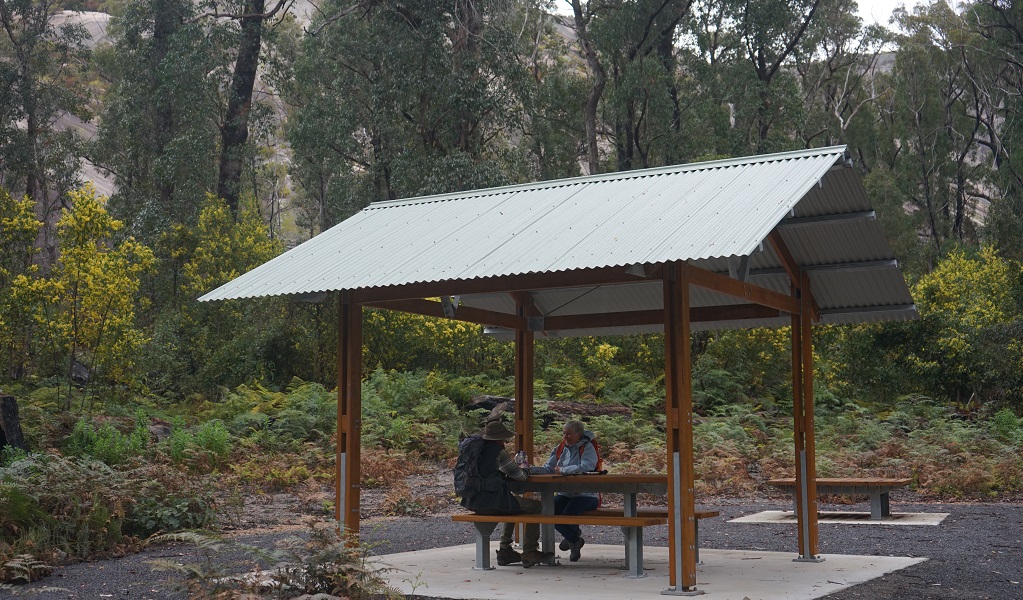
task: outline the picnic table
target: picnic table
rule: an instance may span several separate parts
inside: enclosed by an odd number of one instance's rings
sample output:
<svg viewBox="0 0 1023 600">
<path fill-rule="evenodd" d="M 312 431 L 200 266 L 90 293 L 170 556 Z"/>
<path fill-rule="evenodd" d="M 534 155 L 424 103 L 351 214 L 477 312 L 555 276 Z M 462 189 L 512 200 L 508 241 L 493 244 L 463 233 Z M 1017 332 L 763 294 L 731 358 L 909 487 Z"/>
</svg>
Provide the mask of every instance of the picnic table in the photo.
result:
<svg viewBox="0 0 1023 600">
<path fill-rule="evenodd" d="M 907 486 L 912 480 L 908 478 L 816 478 L 816 484 L 817 494 L 855 495 L 860 494 L 870 496 L 871 520 L 881 520 L 890 515 L 890 491 Z M 778 478 L 767 481 L 769 485 L 792 491 L 794 500 L 798 493 L 795 478 Z"/>
</svg>

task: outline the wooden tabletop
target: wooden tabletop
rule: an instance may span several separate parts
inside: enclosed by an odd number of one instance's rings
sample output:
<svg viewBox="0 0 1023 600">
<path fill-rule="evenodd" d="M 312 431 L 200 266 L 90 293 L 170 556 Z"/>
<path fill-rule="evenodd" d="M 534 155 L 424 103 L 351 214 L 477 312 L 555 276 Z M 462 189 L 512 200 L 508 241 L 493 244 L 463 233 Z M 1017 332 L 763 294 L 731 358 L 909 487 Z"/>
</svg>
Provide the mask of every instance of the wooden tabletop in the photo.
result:
<svg viewBox="0 0 1023 600">
<path fill-rule="evenodd" d="M 664 494 L 667 490 L 667 476 L 663 474 L 587 474 L 573 475 L 531 474 L 528 480 L 522 482 L 508 481 L 511 491 L 538 491 L 571 492 L 636 493 L 640 492 L 658 494 Z"/>
<path fill-rule="evenodd" d="M 817 478 L 815 482 L 819 485 L 837 485 L 887 486 L 898 486 L 907 485 L 913 480 L 910 478 L 885 478 L 869 477 L 867 478 Z M 795 486 L 795 478 L 779 478 L 770 480 L 766 483 L 776 486 Z"/>
</svg>

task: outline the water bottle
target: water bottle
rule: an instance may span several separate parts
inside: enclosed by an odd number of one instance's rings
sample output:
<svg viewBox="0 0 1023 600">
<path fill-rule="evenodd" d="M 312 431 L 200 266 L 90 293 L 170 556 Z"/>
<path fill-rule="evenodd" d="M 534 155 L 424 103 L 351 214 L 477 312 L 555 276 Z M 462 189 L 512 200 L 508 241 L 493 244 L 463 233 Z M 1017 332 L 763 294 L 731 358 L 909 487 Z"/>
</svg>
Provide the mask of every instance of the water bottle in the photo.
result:
<svg viewBox="0 0 1023 600">
<path fill-rule="evenodd" d="M 527 454 L 523 450 L 519 450 L 516 454 L 514 459 L 516 463 L 520 468 L 524 469 L 528 469 L 529 466 Z"/>
</svg>

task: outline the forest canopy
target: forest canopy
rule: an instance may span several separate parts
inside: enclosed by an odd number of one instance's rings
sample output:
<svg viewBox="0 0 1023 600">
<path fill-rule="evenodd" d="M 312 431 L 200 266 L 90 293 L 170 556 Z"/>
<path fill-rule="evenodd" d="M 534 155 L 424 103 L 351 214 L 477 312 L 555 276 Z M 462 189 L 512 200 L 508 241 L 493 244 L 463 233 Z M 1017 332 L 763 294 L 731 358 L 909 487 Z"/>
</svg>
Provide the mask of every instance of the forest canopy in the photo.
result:
<svg viewBox="0 0 1023 600">
<path fill-rule="evenodd" d="M 4 381 L 66 385 L 65 401 L 101 394 L 214 399 L 244 383 L 283 389 L 294 377 L 331 386 L 336 376 L 336 299 L 313 305 L 276 299 L 198 305 L 195 298 L 349 216 L 373 201 L 845 143 L 916 298 L 920 321 L 819 329 L 816 338 L 822 399 L 888 404 L 915 393 L 967 410 L 1023 407 L 1022 291 L 1023 158 L 1014 151 L 1023 128 L 1023 9 L 1006 0 L 950 5 L 940 1 L 896 11 L 886 26 L 863 25 L 851 0 L 706 1 L 698 0 L 454 0 L 332 0 L 297 2 L 168 0 L 64 2 L 0 0 L 0 280 L 0 361 Z M 366 311 L 366 368 L 507 377 L 513 369 L 511 350 L 473 327 L 398 313 Z M 701 411 L 747 398 L 783 397 L 785 358 L 769 340 L 781 332 L 700 333 L 692 339 Z M 536 362 L 551 394 L 574 393 L 601 399 L 610 371 L 642 374 L 656 383 L 663 369 L 659 337 L 543 341 Z"/>
</svg>

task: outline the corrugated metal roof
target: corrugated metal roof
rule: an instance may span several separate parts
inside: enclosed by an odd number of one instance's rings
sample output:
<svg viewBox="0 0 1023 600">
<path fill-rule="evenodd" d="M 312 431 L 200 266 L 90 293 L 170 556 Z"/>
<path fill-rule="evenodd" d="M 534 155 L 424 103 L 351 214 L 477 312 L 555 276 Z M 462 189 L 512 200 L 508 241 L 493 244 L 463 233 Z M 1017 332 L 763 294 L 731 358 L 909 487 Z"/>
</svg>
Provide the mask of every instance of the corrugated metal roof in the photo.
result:
<svg viewBox="0 0 1023 600">
<path fill-rule="evenodd" d="M 375 203 L 333 228 L 200 298 L 210 300 L 379 288 L 420 283 L 475 280 L 479 278 L 682 261 L 727 274 L 727 257 L 750 256 L 753 272 L 782 266 L 763 242 L 776 226 L 799 264 L 808 268 L 893 258 L 879 226 L 869 217 L 870 204 L 855 172 L 844 168 L 846 149 L 842 146 L 569 179 Z M 822 309 L 885 307 L 913 304 L 899 271 L 890 272 L 867 281 L 832 270 L 825 276 L 811 273 L 811 284 Z M 580 289 L 536 291 L 534 297 L 540 310 L 572 315 L 660 308 L 659 282 L 644 285 L 605 286 L 599 291 Z M 462 299 L 468 305 L 504 312 L 515 310 L 504 294 L 486 294 Z M 722 294 L 696 292 L 693 306 L 735 303 L 735 298 L 721 299 Z M 787 294 L 789 281 L 783 276 L 762 276 L 754 282 Z M 835 215 L 852 217 L 831 222 L 820 218 Z M 874 320 L 863 311 L 859 320 Z"/>
</svg>

